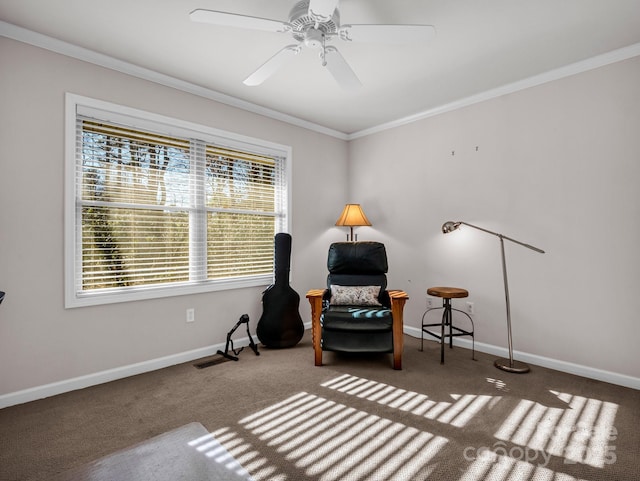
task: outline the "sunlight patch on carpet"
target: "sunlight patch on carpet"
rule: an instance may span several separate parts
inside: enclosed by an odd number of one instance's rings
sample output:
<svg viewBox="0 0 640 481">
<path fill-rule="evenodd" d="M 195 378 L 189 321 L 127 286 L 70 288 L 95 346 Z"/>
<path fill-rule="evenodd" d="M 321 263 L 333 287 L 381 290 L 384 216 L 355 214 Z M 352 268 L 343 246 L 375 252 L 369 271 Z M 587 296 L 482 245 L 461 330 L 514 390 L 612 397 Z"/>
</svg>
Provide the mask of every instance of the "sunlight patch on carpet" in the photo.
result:
<svg viewBox="0 0 640 481">
<path fill-rule="evenodd" d="M 239 425 L 268 446 L 285 462 L 291 462 L 307 476 L 322 481 L 358 481 L 425 480 L 439 467 L 438 456 L 456 445 L 448 438 L 307 392 L 300 392 L 239 420 Z M 511 481 L 518 479 L 541 481 L 583 481 L 556 468 L 558 458 L 566 464 L 582 463 L 598 468 L 615 461 L 615 446 L 610 445 L 617 435 L 614 425 L 618 406 L 613 403 L 553 391 L 549 391 L 565 404 L 566 408 L 548 407 L 530 400 L 522 399 L 517 402 L 493 435 L 491 446 L 464 446 L 461 453 L 468 464 L 459 474 L 458 481 Z M 325 388 L 457 428 L 464 428 L 475 417 L 494 407 L 503 397 L 471 394 L 450 394 L 452 401 L 435 401 L 424 394 L 345 374 L 320 384 Z M 233 431 L 220 430 L 213 434 L 256 481 L 288 481 L 279 468 Z"/>
<path fill-rule="evenodd" d="M 433 469 L 432 460 L 448 442 L 446 438 L 374 415 L 307 393 L 300 393 L 241 420 L 240 424 L 281 453 L 298 467 L 305 469 L 306 474 L 324 481 L 351 480 L 415 480 L 426 479 Z"/>
<path fill-rule="evenodd" d="M 556 472 L 543 466 L 533 464 L 507 456 L 503 456 L 491 451 L 484 451 L 470 466 L 459 479 L 459 481 L 483 481 L 487 480 L 496 481 L 528 480 L 537 481 L 589 481 L 581 478 L 576 478 L 565 473 Z"/>
<path fill-rule="evenodd" d="M 549 391 L 568 404 L 568 409 L 544 406 L 531 400 L 522 400 L 503 423 L 494 436 L 498 439 L 506 441 L 534 450 L 547 453 L 551 455 L 564 458 L 566 463 L 582 463 L 599 468 L 616 461 L 615 446 L 609 444 L 615 440 L 618 434 L 614 425 L 618 404 L 554 391 Z"/>
<path fill-rule="evenodd" d="M 493 406 L 502 397 L 496 396 L 469 394 L 450 394 L 455 402 L 430 400 L 427 395 L 368 380 L 347 374 L 343 374 L 320 385 L 324 387 L 371 401 L 419 416 L 445 423 L 457 427 L 463 427 L 484 408 Z"/>
</svg>

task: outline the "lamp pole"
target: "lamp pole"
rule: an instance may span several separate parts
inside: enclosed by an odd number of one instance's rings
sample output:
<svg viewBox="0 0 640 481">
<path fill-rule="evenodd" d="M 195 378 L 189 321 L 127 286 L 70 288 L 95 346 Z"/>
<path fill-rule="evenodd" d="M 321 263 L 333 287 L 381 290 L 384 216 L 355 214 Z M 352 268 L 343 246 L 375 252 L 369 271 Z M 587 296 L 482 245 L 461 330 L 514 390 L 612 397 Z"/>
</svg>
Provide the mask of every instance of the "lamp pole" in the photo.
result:
<svg viewBox="0 0 640 481">
<path fill-rule="evenodd" d="M 500 240 L 503 276 L 505 293 L 507 323 L 508 339 L 508 349 L 509 357 L 508 359 L 500 358 L 494 361 L 494 366 L 505 371 L 519 373 L 527 373 L 530 369 L 528 365 L 524 363 L 513 359 L 512 327 L 511 326 L 510 300 L 509 296 L 508 283 L 506 264 L 506 260 L 504 244 L 504 236 L 498 235 Z"/>
<path fill-rule="evenodd" d="M 457 230 L 462 224 L 498 237 L 500 241 L 501 251 L 501 257 L 503 276 L 505 295 L 507 323 L 508 339 L 508 351 L 509 355 L 508 359 L 500 358 L 494 361 L 494 366 L 505 371 L 515 373 L 524 373 L 529 372 L 530 368 L 526 363 L 519 361 L 513 360 L 513 349 L 511 320 L 510 303 L 504 243 L 505 239 L 540 253 L 545 251 L 529 244 L 524 243 L 492 231 L 464 222 L 454 222 L 448 221 L 441 227 L 444 234 Z"/>
</svg>

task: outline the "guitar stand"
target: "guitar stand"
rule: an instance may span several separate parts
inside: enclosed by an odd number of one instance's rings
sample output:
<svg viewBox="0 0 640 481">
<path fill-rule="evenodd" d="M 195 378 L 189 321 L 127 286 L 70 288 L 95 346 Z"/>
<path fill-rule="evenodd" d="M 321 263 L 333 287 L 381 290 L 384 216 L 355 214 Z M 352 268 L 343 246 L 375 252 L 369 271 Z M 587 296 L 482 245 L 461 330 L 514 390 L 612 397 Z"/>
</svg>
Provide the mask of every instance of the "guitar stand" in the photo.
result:
<svg viewBox="0 0 640 481">
<path fill-rule="evenodd" d="M 227 335 L 226 342 L 225 351 L 218 350 L 217 353 L 230 360 L 237 361 L 239 360 L 238 355 L 245 347 L 241 347 L 239 350 L 234 349 L 233 341 L 231 338 L 232 334 L 236 331 L 241 324 L 246 323 L 247 334 L 249 339 L 249 345 L 256 355 L 259 356 L 258 347 L 254 342 L 250 333 L 249 328 L 249 317 L 247 314 L 243 314 L 233 328 L 232 328 Z M 230 348 L 235 356 L 228 353 Z"/>
</svg>

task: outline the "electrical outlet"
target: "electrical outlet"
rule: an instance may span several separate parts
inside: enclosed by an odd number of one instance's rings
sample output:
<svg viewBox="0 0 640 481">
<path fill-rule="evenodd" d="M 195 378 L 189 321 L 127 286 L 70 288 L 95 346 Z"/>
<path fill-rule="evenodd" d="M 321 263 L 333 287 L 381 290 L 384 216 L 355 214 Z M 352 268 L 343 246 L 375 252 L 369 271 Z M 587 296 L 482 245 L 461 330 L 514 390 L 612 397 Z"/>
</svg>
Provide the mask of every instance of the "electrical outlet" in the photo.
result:
<svg viewBox="0 0 640 481">
<path fill-rule="evenodd" d="M 472 302 L 466 302 L 466 312 L 471 315 L 475 313 L 474 308 L 474 303 Z"/>
<path fill-rule="evenodd" d="M 195 310 L 194 308 L 190 308 L 186 310 L 186 322 L 195 322 Z"/>
<path fill-rule="evenodd" d="M 435 299 L 432 297 L 427 297 L 426 300 L 426 305 L 427 309 L 431 309 L 435 307 Z"/>
</svg>

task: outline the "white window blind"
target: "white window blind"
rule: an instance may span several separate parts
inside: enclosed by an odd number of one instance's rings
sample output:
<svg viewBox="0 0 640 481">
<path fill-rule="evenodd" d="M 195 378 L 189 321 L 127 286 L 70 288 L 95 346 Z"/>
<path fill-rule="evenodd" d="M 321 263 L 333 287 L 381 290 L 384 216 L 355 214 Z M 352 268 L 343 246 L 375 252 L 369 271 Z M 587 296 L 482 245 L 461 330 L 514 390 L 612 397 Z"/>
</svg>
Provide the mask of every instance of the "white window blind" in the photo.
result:
<svg viewBox="0 0 640 481">
<path fill-rule="evenodd" d="M 165 127 L 167 123 L 139 122 L 133 117 L 129 123 L 125 115 L 113 115 L 118 121 L 75 113 L 73 243 L 75 247 L 73 273 L 73 296 L 67 295 L 68 307 L 250 285 L 263 285 L 271 282 L 273 266 L 273 238 L 276 232 L 287 230 L 287 196 L 286 154 L 256 148 L 256 141 L 244 144 L 236 139 L 224 140 L 200 130 L 189 132 L 183 124 L 173 129 Z"/>
</svg>

